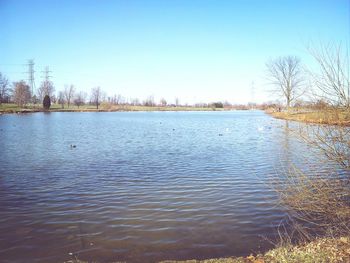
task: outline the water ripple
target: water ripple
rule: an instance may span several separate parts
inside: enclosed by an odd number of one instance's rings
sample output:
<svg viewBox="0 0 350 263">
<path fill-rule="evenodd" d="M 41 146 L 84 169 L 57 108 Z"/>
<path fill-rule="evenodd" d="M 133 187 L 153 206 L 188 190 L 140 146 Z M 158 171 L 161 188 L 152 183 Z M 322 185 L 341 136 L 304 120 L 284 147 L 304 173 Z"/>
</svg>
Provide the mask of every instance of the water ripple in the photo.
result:
<svg viewBox="0 0 350 263">
<path fill-rule="evenodd" d="M 276 205 L 276 194 L 270 187 L 271 182 L 286 158 L 298 161 L 299 152 L 308 152 L 285 131 L 283 121 L 273 119 L 261 112 L 224 112 L 164 113 L 67 113 L 35 114 L 22 116 L 4 115 L 0 116 L 1 135 L 0 144 L 2 151 L 0 157 L 0 210 L 0 257 L 3 262 L 27 262 L 29 257 L 34 262 L 60 262 L 77 257 L 82 260 L 109 262 L 119 260 L 130 262 L 154 262 L 164 259 L 180 259 L 220 257 L 246 254 L 271 246 L 261 236 L 273 238 L 276 227 L 285 215 L 283 210 Z M 69 144 L 76 144 L 77 148 L 71 149 Z"/>
</svg>

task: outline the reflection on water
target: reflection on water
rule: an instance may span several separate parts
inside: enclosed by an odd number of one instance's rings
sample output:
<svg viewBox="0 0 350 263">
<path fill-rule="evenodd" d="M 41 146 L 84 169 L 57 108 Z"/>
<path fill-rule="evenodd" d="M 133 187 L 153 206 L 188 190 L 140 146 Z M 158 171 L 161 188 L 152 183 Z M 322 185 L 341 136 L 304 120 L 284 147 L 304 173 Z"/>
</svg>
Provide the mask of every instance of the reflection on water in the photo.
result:
<svg viewBox="0 0 350 263">
<path fill-rule="evenodd" d="M 80 113 L 61 113 L 0 116 L 0 212 L 0 257 L 3 262 L 38 262 L 62 262 L 76 256 L 81 259 L 105 262 L 120 260 L 131 262 L 153 262 L 164 259 L 180 259 L 220 257 L 247 254 L 268 248 L 270 244 L 264 238 L 274 238 L 276 225 L 283 219 L 284 213 L 276 205 L 276 196 L 269 186 L 269 181 L 275 177 L 284 159 L 302 159 L 307 152 L 304 146 L 294 140 L 285 128 L 285 122 L 273 119 L 261 112 L 190 112 Z M 71 148 L 71 143 L 78 147 Z"/>
</svg>

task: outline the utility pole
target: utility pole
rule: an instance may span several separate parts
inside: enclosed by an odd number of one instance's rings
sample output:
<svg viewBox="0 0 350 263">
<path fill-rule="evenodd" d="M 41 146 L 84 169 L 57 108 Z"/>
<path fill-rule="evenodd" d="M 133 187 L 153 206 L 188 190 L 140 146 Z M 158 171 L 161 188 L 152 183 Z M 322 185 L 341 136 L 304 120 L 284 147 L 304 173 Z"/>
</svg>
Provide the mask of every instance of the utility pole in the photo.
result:
<svg viewBox="0 0 350 263">
<path fill-rule="evenodd" d="M 31 99 L 33 103 L 34 97 L 33 99 L 34 95 L 35 84 L 34 75 L 35 71 L 34 70 L 34 61 L 33 59 L 29 59 L 27 62 L 28 69 L 27 74 L 28 72 L 28 81 L 31 91 Z"/>
</svg>

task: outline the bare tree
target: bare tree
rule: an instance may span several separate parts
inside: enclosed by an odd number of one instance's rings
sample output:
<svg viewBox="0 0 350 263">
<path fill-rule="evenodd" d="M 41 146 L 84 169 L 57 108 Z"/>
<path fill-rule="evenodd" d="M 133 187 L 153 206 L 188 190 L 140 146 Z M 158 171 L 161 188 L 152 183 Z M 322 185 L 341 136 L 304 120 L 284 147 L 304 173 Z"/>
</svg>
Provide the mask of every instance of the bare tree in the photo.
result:
<svg viewBox="0 0 350 263">
<path fill-rule="evenodd" d="M 0 104 L 1 104 L 6 101 L 8 102 L 9 100 L 9 91 L 10 93 L 9 83 L 8 79 L 0 72 Z"/>
<path fill-rule="evenodd" d="M 74 98 L 74 103 L 78 108 L 82 105 L 84 105 L 85 101 L 87 96 L 85 92 L 81 91 L 78 93 L 77 94 L 75 100 Z"/>
<path fill-rule="evenodd" d="M 130 104 L 134 106 L 136 106 L 140 105 L 140 102 L 138 98 L 131 98 L 130 100 Z"/>
<path fill-rule="evenodd" d="M 175 104 L 176 106 L 180 106 L 180 102 L 178 97 L 176 97 L 175 100 Z"/>
<path fill-rule="evenodd" d="M 95 105 L 96 105 L 97 110 L 98 108 L 101 100 L 102 92 L 102 91 L 100 87 L 96 87 L 91 90 L 91 102 Z"/>
<path fill-rule="evenodd" d="M 24 81 L 19 81 L 21 82 L 15 82 L 14 85 L 14 101 L 21 107 L 30 101 L 31 97 L 30 88 Z"/>
<path fill-rule="evenodd" d="M 55 90 L 55 89 L 53 85 L 52 81 L 48 80 L 44 80 L 41 84 L 39 88 L 38 89 L 38 93 L 39 99 L 41 102 L 46 95 L 47 95 L 51 98 L 52 97 Z"/>
<path fill-rule="evenodd" d="M 294 56 L 287 56 L 285 57 L 280 57 L 276 59 L 269 61 L 266 65 L 268 73 L 268 77 L 271 84 L 275 86 L 275 88 L 273 91 L 286 99 L 287 109 L 289 109 L 291 105 L 294 101 L 302 96 L 306 92 L 302 88 L 303 79 L 302 75 L 300 59 Z"/>
<path fill-rule="evenodd" d="M 75 90 L 74 85 L 70 84 L 72 85 L 65 85 L 64 95 L 67 103 L 68 109 L 70 106 L 70 104 L 72 99 L 74 95 Z"/>
<path fill-rule="evenodd" d="M 56 103 L 57 102 L 57 98 L 55 94 L 53 94 L 50 98 L 51 103 Z"/>
<path fill-rule="evenodd" d="M 111 103 L 115 105 L 117 105 L 122 104 L 124 99 L 123 98 L 120 94 L 117 95 L 116 93 L 111 99 Z"/>
<path fill-rule="evenodd" d="M 58 95 L 58 103 L 61 104 L 62 109 L 64 109 L 65 98 L 64 93 L 63 91 L 60 91 Z"/>
<path fill-rule="evenodd" d="M 143 103 L 144 106 L 155 106 L 154 97 L 153 95 L 152 95 L 148 97 Z"/>
<path fill-rule="evenodd" d="M 322 92 L 321 97 L 331 103 L 332 105 L 350 108 L 350 69 L 349 65 L 350 59 L 349 54 L 347 49 L 342 49 L 341 44 L 337 45 L 333 44 L 321 45 L 317 48 L 308 48 L 309 52 L 315 60 L 320 68 L 319 72 L 309 72 L 312 78 L 314 85 Z"/>
<path fill-rule="evenodd" d="M 166 106 L 167 104 L 167 100 L 166 102 L 165 98 L 161 98 L 160 102 L 161 106 Z"/>
<path fill-rule="evenodd" d="M 309 144 L 312 145 L 327 157 L 328 159 L 338 163 L 346 170 L 350 171 L 350 130 L 343 127 L 339 125 L 334 126 L 332 125 L 324 125 L 320 126 L 305 126 L 304 128 L 300 128 L 299 134 L 302 139 Z M 335 110 L 333 114 L 338 114 Z M 349 177 L 350 180 L 350 174 Z"/>
</svg>

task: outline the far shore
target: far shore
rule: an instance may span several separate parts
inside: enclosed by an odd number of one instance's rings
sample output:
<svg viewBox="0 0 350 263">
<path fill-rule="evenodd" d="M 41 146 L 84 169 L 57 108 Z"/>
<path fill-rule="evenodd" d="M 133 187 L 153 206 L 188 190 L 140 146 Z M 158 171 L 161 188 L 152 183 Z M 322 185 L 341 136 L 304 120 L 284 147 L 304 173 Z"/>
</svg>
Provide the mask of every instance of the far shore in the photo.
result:
<svg viewBox="0 0 350 263">
<path fill-rule="evenodd" d="M 212 107 L 206 107 L 184 106 L 145 106 L 123 105 L 109 105 L 101 104 L 98 109 L 92 105 L 86 105 L 78 107 L 76 106 L 65 107 L 63 108 L 59 105 L 55 104 L 48 110 L 43 109 L 42 107 L 36 106 L 32 106 L 20 107 L 14 104 L 2 104 L 0 107 L 0 114 L 13 114 L 11 113 L 22 114 L 40 112 L 121 112 L 144 111 L 200 111 L 224 111 L 237 110 L 231 107 L 218 108 Z"/>
</svg>

